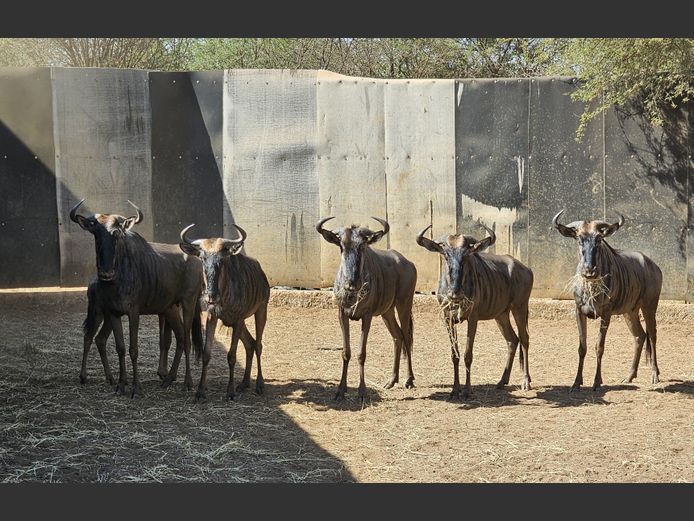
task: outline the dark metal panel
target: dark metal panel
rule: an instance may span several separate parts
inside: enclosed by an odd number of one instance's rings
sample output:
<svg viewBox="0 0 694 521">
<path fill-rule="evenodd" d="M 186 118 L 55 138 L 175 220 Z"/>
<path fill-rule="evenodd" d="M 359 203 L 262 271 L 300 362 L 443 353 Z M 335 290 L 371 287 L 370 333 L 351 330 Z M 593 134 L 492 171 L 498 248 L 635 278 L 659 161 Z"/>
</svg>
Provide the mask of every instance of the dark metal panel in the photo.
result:
<svg viewBox="0 0 694 521">
<path fill-rule="evenodd" d="M 178 243 L 180 230 L 191 223 L 196 223 L 195 236 L 223 236 L 223 208 L 226 203 L 222 183 L 222 97 L 223 71 L 200 72 L 150 73 L 150 101 L 152 113 L 152 205 L 155 242 Z"/>
<path fill-rule="evenodd" d="M 0 69 L 0 288 L 59 285 L 59 258 L 58 229 L 56 209 L 56 190 L 54 174 L 55 158 L 53 135 L 50 69 Z"/>
<path fill-rule="evenodd" d="M 529 201 L 529 264 L 534 273 L 533 296 L 540 297 L 567 298 L 571 295 L 565 291 L 568 282 L 575 272 L 576 262 L 576 243 L 562 236 L 552 227 L 551 220 L 558 211 L 565 209 L 561 223 L 584 219 L 602 218 L 604 203 L 603 168 L 603 138 L 601 117 L 590 123 L 582 140 L 576 142 L 576 132 L 583 109 L 583 103 L 571 101 L 570 95 L 578 86 L 572 78 L 541 78 L 531 80 L 530 93 L 530 154 L 528 171 L 530 184 Z"/>
<path fill-rule="evenodd" d="M 153 230 L 151 199 L 151 114 L 149 102 L 149 83 L 147 71 L 126 69 L 54 68 L 52 72 L 55 136 L 58 213 L 60 236 L 61 286 L 86 285 L 96 273 L 93 237 L 68 218 L 69 209 L 80 199 L 85 198 L 84 212 L 114 213 L 132 216 L 133 209 L 126 203 L 129 199 L 141 208 L 144 214 L 144 221 L 137 226 L 137 231 L 148 240 L 152 240 Z"/>
<path fill-rule="evenodd" d="M 624 108 L 612 109 L 605 114 L 605 128 L 606 157 L 605 162 L 606 218 L 611 221 L 616 218 L 615 212 L 623 213 L 626 220 L 624 227 L 609 242 L 619 249 L 640 251 L 653 259 L 660 267 L 663 273 L 663 285 L 662 298 L 684 300 L 687 292 L 687 252 L 688 194 L 687 181 L 689 172 L 688 119 L 686 110 L 671 111 L 663 128 L 654 128 L 636 104 Z"/>
<path fill-rule="evenodd" d="M 457 80 L 455 107 L 457 220 L 457 231 L 482 238 L 485 232 L 473 223 L 479 219 L 497 233 L 497 243 L 489 252 L 500 254 L 509 254 L 523 261 L 527 260 L 528 180 L 526 173 L 528 157 L 528 113 L 529 79 L 492 80 L 488 79 Z"/>
</svg>

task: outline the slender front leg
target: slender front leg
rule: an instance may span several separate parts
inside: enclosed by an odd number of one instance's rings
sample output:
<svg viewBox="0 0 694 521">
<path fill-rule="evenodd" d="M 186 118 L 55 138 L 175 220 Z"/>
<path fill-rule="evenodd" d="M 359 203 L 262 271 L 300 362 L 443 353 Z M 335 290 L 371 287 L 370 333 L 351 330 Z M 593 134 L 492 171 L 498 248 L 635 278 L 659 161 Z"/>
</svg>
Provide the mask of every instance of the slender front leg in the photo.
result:
<svg viewBox="0 0 694 521">
<path fill-rule="evenodd" d="M 637 376 L 639 363 L 644 343 L 646 339 L 646 334 L 640 323 L 638 311 L 637 309 L 635 312 L 631 312 L 624 315 L 625 320 L 634 340 L 634 353 L 631 368 L 629 374 L 621 383 L 631 383 Z"/>
<path fill-rule="evenodd" d="M 465 399 L 469 398 L 471 391 L 470 375 L 471 371 L 471 366 L 473 358 L 473 348 L 477 325 L 477 319 L 472 317 L 468 319 L 467 338 L 466 347 L 464 355 L 464 359 L 466 370 L 466 378 L 465 389 L 463 393 L 463 398 Z"/>
<path fill-rule="evenodd" d="M 349 362 L 351 357 L 350 342 L 349 320 L 343 309 L 339 308 L 338 312 L 339 316 L 339 322 L 341 327 L 343 338 L 343 350 L 342 355 L 343 363 L 341 379 L 334 400 L 339 401 L 343 399 L 347 388 L 347 374 Z"/>
<path fill-rule="evenodd" d="M 255 352 L 255 341 L 244 322 L 240 338 L 240 340 L 244 346 L 246 354 L 246 358 L 244 374 L 242 382 L 237 385 L 236 390 L 239 392 L 250 387 L 251 373 L 253 357 Z"/>
<path fill-rule="evenodd" d="M 391 378 L 384 386 L 385 389 L 390 389 L 399 381 L 399 370 L 403 341 L 402 329 L 397 324 L 394 314 L 394 310 L 392 309 L 381 315 L 381 316 L 393 340 L 394 345 L 393 358 L 393 368 Z"/>
<path fill-rule="evenodd" d="M 364 402 L 366 391 L 364 368 L 366 357 L 366 346 L 371 323 L 372 319 L 372 315 L 365 315 L 361 321 L 361 340 L 359 357 L 360 373 L 360 381 L 358 391 L 358 395 L 362 403 Z"/>
<path fill-rule="evenodd" d="M 125 359 L 125 346 L 121 318 L 116 316 L 110 315 L 110 320 L 114 335 L 116 345 L 116 349 L 119 359 L 119 380 L 115 390 L 116 395 L 124 395 L 127 384 L 127 379 Z"/>
<path fill-rule="evenodd" d="M 261 358 L 263 347 L 262 341 L 264 330 L 267 320 L 267 304 L 263 304 L 256 313 L 255 318 L 255 329 L 256 333 L 255 348 L 257 363 L 256 392 L 258 394 L 263 394 L 264 390 L 264 378 L 262 373 Z"/>
<path fill-rule="evenodd" d="M 578 307 L 576 309 L 576 316 L 579 338 L 579 346 L 578 348 L 579 360 L 576 377 L 574 382 L 570 389 L 570 392 L 578 391 L 583 383 L 583 377 L 582 379 L 584 361 L 587 350 L 587 317 L 581 313 Z"/>
<path fill-rule="evenodd" d="M 83 340 L 83 355 L 81 368 L 80 375 L 80 383 L 84 385 L 87 381 L 87 364 L 88 356 L 94 336 L 94 332 L 104 318 L 100 315 L 97 315 L 96 322 L 95 326 L 93 331 L 85 332 Z M 89 306 L 93 305 L 91 302 Z"/>
<path fill-rule="evenodd" d="M 206 400 L 207 384 L 206 382 L 207 376 L 208 365 L 211 358 L 212 347 L 214 343 L 214 337 L 218 319 L 209 314 L 208 313 L 206 325 L 206 332 L 203 355 L 203 363 L 200 380 L 196 395 L 196 401 L 201 402 Z"/>
<path fill-rule="evenodd" d="M 227 356 L 229 368 L 229 380 L 227 390 L 227 400 L 233 400 L 235 396 L 234 383 L 234 371 L 236 360 L 236 353 L 240 336 L 244 327 L 243 320 L 233 325 L 230 349 Z"/>
<path fill-rule="evenodd" d="M 595 391 L 602 385 L 601 370 L 601 362 L 604 350 L 604 347 L 607 331 L 609 327 L 611 316 L 601 317 L 600 327 L 598 341 L 595 348 L 596 352 L 596 371 L 593 386 L 593 391 Z"/>
<path fill-rule="evenodd" d="M 457 325 L 452 320 L 446 325 L 449 330 L 449 336 L 451 344 L 451 357 L 453 365 L 454 378 L 452 390 L 450 394 L 450 399 L 459 399 L 461 395 L 461 390 L 459 374 L 459 367 L 460 355 L 457 331 Z"/>
<path fill-rule="evenodd" d="M 651 383 L 654 385 L 659 383 L 659 370 L 657 362 L 656 348 L 657 336 L 656 313 L 655 309 L 644 309 L 643 312 L 647 335 L 651 350 L 651 355 L 650 359 L 651 365 Z"/>
<path fill-rule="evenodd" d="M 139 312 L 135 312 L 133 313 L 129 313 L 129 331 L 130 343 L 129 350 L 133 371 L 133 383 L 131 397 L 134 398 L 140 395 L 141 391 L 139 379 L 139 375 L 137 366 L 138 352 Z"/>
<path fill-rule="evenodd" d="M 102 362 L 107 383 L 112 386 L 115 384 L 115 380 L 112 375 L 109 362 L 108 355 L 106 349 L 107 340 L 112 331 L 112 326 L 109 319 L 105 319 L 102 328 L 95 338 L 95 342 Z"/>
</svg>

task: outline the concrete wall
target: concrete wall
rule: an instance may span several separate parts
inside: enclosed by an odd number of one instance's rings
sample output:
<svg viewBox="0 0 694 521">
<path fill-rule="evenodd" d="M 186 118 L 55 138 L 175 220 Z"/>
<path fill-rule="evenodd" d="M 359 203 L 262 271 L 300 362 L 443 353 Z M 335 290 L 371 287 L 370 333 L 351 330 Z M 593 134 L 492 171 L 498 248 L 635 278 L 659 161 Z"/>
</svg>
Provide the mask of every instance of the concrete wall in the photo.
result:
<svg viewBox="0 0 694 521">
<path fill-rule="evenodd" d="M 146 216 L 138 231 L 151 240 L 176 243 L 180 228 L 195 221 L 194 236 L 236 236 L 231 223 L 237 223 L 249 233 L 245 252 L 260 259 L 273 285 L 304 287 L 330 287 L 339 262 L 339 248 L 324 242 L 312 227 L 320 217 L 335 215 L 334 225 L 357 223 L 377 227 L 371 216 L 389 219 L 392 232 L 378 246 L 396 248 L 418 265 L 418 291 L 434 292 L 440 268 L 439 257 L 418 247 L 413 239 L 419 230 L 432 223 L 432 238 L 457 231 L 482 237 L 477 219 L 494 229 L 499 239 L 491 251 L 512 254 L 535 270 L 534 296 L 565 297 L 564 288 L 576 265 L 575 245 L 551 229 L 551 216 L 564 207 L 566 221 L 588 218 L 614 219 L 616 210 L 624 214 L 628 224 L 609 242 L 617 248 L 642 250 L 660 265 L 665 276 L 664 298 L 694 300 L 693 223 L 692 119 L 689 108 L 674 113 L 663 128 L 652 128 L 634 107 L 611 111 L 591 123 L 582 142 L 575 141 L 575 130 L 583 107 L 568 96 L 577 86 L 572 78 L 430 80 L 381 80 L 348 77 L 324 71 L 244 70 L 169 73 L 107 69 L 36 69 L 20 71 L 0 70 L 0 286 L 83 285 L 94 275 L 92 238 L 66 218 L 69 207 L 84 196 L 87 211 L 129 213 L 128 198 L 140 205 Z M 23 259 L 20 246 L 44 260 L 40 277 Z"/>
</svg>

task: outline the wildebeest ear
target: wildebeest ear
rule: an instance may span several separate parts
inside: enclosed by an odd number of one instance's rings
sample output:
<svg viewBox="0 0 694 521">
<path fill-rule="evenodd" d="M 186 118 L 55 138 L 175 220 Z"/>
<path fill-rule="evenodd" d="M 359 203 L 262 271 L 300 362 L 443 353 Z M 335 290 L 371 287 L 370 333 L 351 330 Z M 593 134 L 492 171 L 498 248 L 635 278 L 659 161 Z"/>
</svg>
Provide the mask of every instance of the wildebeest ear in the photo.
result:
<svg viewBox="0 0 694 521">
<path fill-rule="evenodd" d="M 188 255 L 199 256 L 200 252 L 200 250 L 194 245 L 189 243 L 183 242 L 179 242 L 179 246 L 182 251 Z"/>
<path fill-rule="evenodd" d="M 608 237 L 614 234 L 624 223 L 624 217 L 618 213 L 619 218 L 618 222 L 614 223 L 610 225 L 606 223 L 599 228 L 599 231 L 602 237 Z"/>
<path fill-rule="evenodd" d="M 373 244 L 381 240 L 384 235 L 384 231 L 379 231 L 371 234 L 365 237 L 366 243 L 369 244 Z"/>
<path fill-rule="evenodd" d="M 136 223 L 139 222 L 137 217 L 135 217 L 125 218 L 121 225 L 121 227 L 124 231 L 128 231 L 133 228 Z"/>
<path fill-rule="evenodd" d="M 93 223 L 87 218 L 81 215 L 76 215 L 74 221 L 83 229 L 87 231 L 91 232 L 93 227 Z"/>
<path fill-rule="evenodd" d="M 236 255 L 240 253 L 244 245 L 243 243 L 238 243 L 227 246 L 227 249 L 231 255 Z"/>
<path fill-rule="evenodd" d="M 316 225 L 316 231 L 321 234 L 326 241 L 341 247 L 340 237 L 334 232 L 326 229 L 322 226 L 327 222 L 335 217 L 328 217 L 320 220 Z"/>
<path fill-rule="evenodd" d="M 487 237 L 479 241 L 474 242 L 469 248 L 471 252 L 477 253 L 485 250 L 495 242 L 493 237 Z"/>
</svg>

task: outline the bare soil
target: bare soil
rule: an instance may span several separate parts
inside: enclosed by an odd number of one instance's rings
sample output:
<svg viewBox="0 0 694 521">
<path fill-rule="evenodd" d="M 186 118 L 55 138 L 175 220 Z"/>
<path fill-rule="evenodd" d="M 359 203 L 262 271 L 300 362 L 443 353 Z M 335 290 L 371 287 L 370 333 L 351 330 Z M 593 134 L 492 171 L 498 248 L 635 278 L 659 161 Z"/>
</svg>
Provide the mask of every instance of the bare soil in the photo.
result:
<svg viewBox="0 0 694 521">
<path fill-rule="evenodd" d="M 90 354 L 88 384 L 79 385 L 84 310 L 68 306 L 5 305 L 0 308 L 0 481 L 215 481 L 520 482 L 694 482 L 694 330 L 690 304 L 663 305 L 659 323 L 657 352 L 662 382 L 651 387 L 649 368 L 642 366 L 634 384 L 622 384 L 632 357 L 632 340 L 622 319 L 612 321 L 603 360 L 603 388 L 593 393 L 589 385 L 578 393 L 568 393 L 577 366 L 577 334 L 569 303 L 532 303 L 530 326 L 530 367 L 533 389 L 520 391 L 521 375 L 516 358 L 510 385 L 502 391 L 495 388 L 505 363 L 506 346 L 494 322 L 483 322 L 478 329 L 472 369 L 473 396 L 468 401 L 448 401 L 453 376 L 447 333 L 430 299 L 419 298 L 415 308 L 414 389 L 382 389 L 392 369 L 392 342 L 381 320 L 373 320 L 365 368 L 369 396 L 362 407 L 357 397 L 359 323 L 352 324 L 353 353 L 346 401 L 337 404 L 332 400 L 341 369 L 341 339 L 336 312 L 321 295 L 293 302 L 288 295 L 274 292 L 264 342 L 265 395 L 246 390 L 233 402 L 225 402 L 228 338 L 222 328 L 210 367 L 208 403 L 194 403 L 194 392 L 183 389 L 183 363 L 172 389 L 161 390 L 156 372 L 158 353 L 156 317 L 143 317 L 140 332 L 140 364 L 144 395 L 137 399 L 115 395 L 105 382 L 95 345 Z M 584 375 L 585 384 L 592 384 L 595 354 L 589 348 Z M 111 338 L 108 348 L 112 367 L 117 374 L 117 359 Z M 240 381 L 245 356 L 240 345 L 236 377 Z M 590 346 L 594 344 L 597 328 L 589 321 Z M 193 377 L 197 385 L 201 366 L 193 363 Z"/>
</svg>

